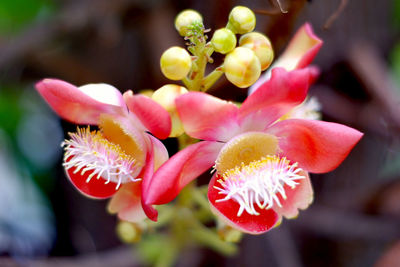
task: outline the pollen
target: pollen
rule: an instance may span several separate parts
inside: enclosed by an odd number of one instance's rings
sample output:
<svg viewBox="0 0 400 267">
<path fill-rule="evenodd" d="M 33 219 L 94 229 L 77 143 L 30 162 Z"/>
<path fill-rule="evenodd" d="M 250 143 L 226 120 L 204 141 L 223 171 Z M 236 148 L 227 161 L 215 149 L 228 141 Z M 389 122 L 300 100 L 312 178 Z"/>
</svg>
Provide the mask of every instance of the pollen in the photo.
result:
<svg viewBox="0 0 400 267">
<path fill-rule="evenodd" d="M 214 187 L 220 195 L 225 195 L 225 197 L 217 200 L 217 202 L 232 200 L 236 201 L 240 206 L 236 216 L 240 217 L 244 211 L 251 215 L 260 215 L 256 208 L 257 207 L 260 209 L 270 209 L 275 205 L 282 207 L 280 198 L 284 200 L 287 198 L 285 191 L 285 185 L 293 189 L 299 184 L 299 180 L 306 178 L 301 175 L 302 169 L 298 167 L 297 163 L 291 164 L 285 157 L 281 158 L 275 155 L 263 157 L 259 160 L 253 161 L 247 164 L 242 163 L 241 165 L 226 171 L 221 175 L 217 182 L 219 185 Z"/>
<path fill-rule="evenodd" d="M 84 128 L 78 128 L 76 133 L 69 133 L 71 139 L 65 140 L 62 144 L 65 150 L 63 167 L 64 166 L 66 170 L 75 167 L 74 173 L 79 173 L 83 176 L 87 172 L 92 172 L 87 177 L 86 182 L 89 183 L 92 178 L 100 179 L 101 178 L 105 180 L 105 184 L 112 182 L 116 183 L 116 190 L 120 187 L 121 184 L 132 181 L 140 181 L 133 175 L 138 172 L 135 159 L 123 151 L 119 145 L 111 142 L 104 138 L 100 132 L 96 131 L 90 131 L 90 127 Z"/>
</svg>

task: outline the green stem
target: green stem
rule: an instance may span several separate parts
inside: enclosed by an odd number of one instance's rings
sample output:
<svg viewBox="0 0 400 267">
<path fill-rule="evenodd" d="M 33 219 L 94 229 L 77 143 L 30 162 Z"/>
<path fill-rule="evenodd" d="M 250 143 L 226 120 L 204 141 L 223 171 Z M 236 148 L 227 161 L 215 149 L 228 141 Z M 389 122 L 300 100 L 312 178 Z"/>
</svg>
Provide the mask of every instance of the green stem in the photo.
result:
<svg viewBox="0 0 400 267">
<path fill-rule="evenodd" d="M 218 67 L 212 72 L 205 77 L 202 82 L 201 91 L 205 92 L 221 77 L 224 72 L 223 66 L 219 66 L 221 67 Z"/>
</svg>

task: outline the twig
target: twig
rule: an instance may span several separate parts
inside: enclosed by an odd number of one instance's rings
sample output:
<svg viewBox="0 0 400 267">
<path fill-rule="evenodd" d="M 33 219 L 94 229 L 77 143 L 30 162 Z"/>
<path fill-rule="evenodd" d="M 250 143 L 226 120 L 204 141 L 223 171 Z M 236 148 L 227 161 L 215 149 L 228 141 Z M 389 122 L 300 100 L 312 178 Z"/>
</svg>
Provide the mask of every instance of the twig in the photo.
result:
<svg viewBox="0 0 400 267">
<path fill-rule="evenodd" d="M 355 42 L 350 47 L 348 57 L 349 62 L 355 73 L 358 77 L 360 81 L 375 100 L 379 103 L 381 107 L 389 116 L 392 122 L 395 124 L 396 128 L 400 128 L 400 98 L 398 94 L 396 94 L 396 88 L 388 73 L 389 73 L 385 62 L 378 54 L 374 47 L 366 42 Z"/>
<path fill-rule="evenodd" d="M 349 240 L 359 240 L 388 241 L 392 241 L 400 238 L 399 222 L 378 217 L 370 216 L 359 213 L 333 209 L 314 204 L 313 206 L 306 211 L 302 212 L 296 222 L 296 224 L 311 231 L 336 239 Z"/>
<path fill-rule="evenodd" d="M 122 247 L 109 251 L 98 253 L 91 255 L 87 255 L 75 257 L 56 257 L 44 259 L 21 259 L 15 260 L 11 258 L 1 257 L 0 260 L 0 266 L 15 267 L 19 266 L 40 267 L 49 267 L 53 266 L 64 267 L 71 267 L 75 266 L 88 267 L 106 267 L 110 266 L 117 267 L 130 267 L 141 266 L 139 262 L 135 259 L 133 251 L 130 247 L 126 246 L 127 247 Z"/>
<path fill-rule="evenodd" d="M 333 23 L 342 12 L 347 5 L 348 4 L 348 0 L 341 0 L 341 1 L 338 8 L 337 9 L 327 20 L 324 25 L 323 28 L 325 30 L 329 29 Z"/>
</svg>

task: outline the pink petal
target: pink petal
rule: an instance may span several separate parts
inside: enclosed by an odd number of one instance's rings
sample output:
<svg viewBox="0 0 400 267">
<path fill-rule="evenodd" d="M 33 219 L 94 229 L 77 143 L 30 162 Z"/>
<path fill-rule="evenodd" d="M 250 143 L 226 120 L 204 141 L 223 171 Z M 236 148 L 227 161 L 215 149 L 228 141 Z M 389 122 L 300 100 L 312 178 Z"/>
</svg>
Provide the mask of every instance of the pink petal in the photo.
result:
<svg viewBox="0 0 400 267">
<path fill-rule="evenodd" d="M 150 189 L 150 186 L 154 177 L 154 154 L 153 141 L 154 140 L 150 139 L 151 143 L 151 147 L 148 151 L 146 159 L 146 162 L 142 176 L 141 201 L 142 207 L 144 211 L 148 218 L 154 221 L 157 221 L 158 214 L 157 210 L 152 207 L 151 204 L 148 204 L 144 202 L 144 197 Z"/>
<path fill-rule="evenodd" d="M 187 134 L 195 138 L 211 141 L 227 141 L 238 132 L 237 117 L 238 109 L 234 104 L 201 92 L 191 92 L 182 95 L 176 99 L 176 104 L 178 113 Z"/>
<path fill-rule="evenodd" d="M 284 199 L 278 194 L 282 207 L 275 205 L 273 208 L 278 214 L 285 217 L 289 219 L 297 217 L 300 209 L 304 210 L 312 203 L 313 199 L 313 191 L 309 177 L 307 172 L 304 171 L 299 174 L 306 177 L 304 179 L 298 180 L 299 185 L 298 185 L 293 189 L 286 185 L 285 186 L 285 193 L 287 198 Z"/>
<path fill-rule="evenodd" d="M 204 141 L 191 145 L 180 151 L 172 157 L 164 164 L 160 167 L 154 175 L 152 180 L 143 196 L 145 203 L 161 205 L 170 202 L 178 195 L 182 188 L 212 166 L 214 163 L 219 151 L 223 145 L 223 143 Z"/>
<path fill-rule="evenodd" d="M 219 192 L 218 190 L 214 188 L 219 178 L 217 175 L 214 175 L 209 184 L 208 193 L 208 198 L 211 205 L 211 210 L 221 219 L 227 224 L 241 231 L 251 234 L 260 234 L 266 232 L 275 226 L 279 222 L 280 218 L 278 214 L 272 209 L 260 209 L 256 207 L 257 212 L 261 215 L 251 215 L 246 212 L 242 212 L 241 216 L 236 216 L 239 209 L 239 204 L 233 200 L 229 200 L 220 202 L 216 202 L 216 200 L 224 198 Z"/>
<path fill-rule="evenodd" d="M 289 71 L 296 69 L 303 68 L 309 65 L 312 61 L 322 46 L 323 42 L 320 38 L 315 35 L 312 28 L 310 24 L 306 23 L 298 30 L 286 49 L 273 65 L 269 68 L 272 69 L 278 67 L 284 68 Z M 256 91 L 260 86 L 262 84 L 269 79 L 270 75 L 270 71 L 267 71 L 250 89 L 250 93 Z M 318 71 L 313 73 L 312 79 L 315 80 L 319 73 Z"/>
<path fill-rule="evenodd" d="M 307 94 L 311 74 L 315 70 L 308 68 L 288 72 L 281 68 L 276 68 L 272 70 L 271 79 L 260 86 L 257 91 L 256 91 L 247 98 L 239 109 L 239 117 L 241 124 L 242 131 L 258 131 L 263 130 L 269 125 L 274 122 L 289 111 L 295 106 L 301 104 L 304 100 Z"/>
<path fill-rule="evenodd" d="M 311 120 L 291 119 L 280 121 L 270 128 L 265 132 L 275 135 L 279 138 L 279 146 L 281 156 L 285 156 L 293 162 L 298 162 L 300 167 L 309 172 L 320 173 L 328 172 L 336 168 L 347 156 L 355 145 L 361 138 L 364 134 L 354 129 L 340 124 L 321 121 Z"/>
<path fill-rule="evenodd" d="M 134 95 L 132 91 L 126 91 L 123 96 L 125 100 L 130 111 L 138 117 L 142 123 L 152 134 L 161 139 L 164 139 L 168 137 L 171 131 L 171 119 L 169 113 L 159 104 L 150 98 L 146 96 L 138 94 Z"/>
<path fill-rule="evenodd" d="M 156 138 L 149 134 L 147 134 L 147 136 L 151 141 L 151 145 L 153 146 L 154 152 L 154 170 L 157 170 L 161 165 L 167 161 L 169 157 L 168 152 L 166 148 L 163 143 Z"/>
<path fill-rule="evenodd" d="M 273 65 L 273 67 L 282 67 L 289 71 L 295 69 L 302 68 L 310 64 L 322 46 L 323 42 L 321 39 L 314 34 L 312 27 L 309 23 L 306 23 L 298 30 L 293 38 L 290 42 L 288 46 L 283 53 Z"/>
<path fill-rule="evenodd" d="M 111 114 L 122 114 L 125 110 L 125 105 L 123 101 L 121 93 L 115 88 L 109 85 L 101 84 L 95 84 L 78 87 L 61 80 L 53 79 L 44 79 L 36 84 L 35 87 L 41 95 L 56 113 L 62 118 L 71 122 L 79 124 L 98 124 L 99 115 L 104 113 Z"/>
<path fill-rule="evenodd" d="M 99 179 L 95 176 L 88 182 L 86 182 L 88 176 L 94 172 L 92 171 L 85 172 L 82 176 L 81 172 L 73 173 L 77 168 L 73 167 L 66 170 L 66 174 L 69 179 L 74 186 L 83 194 L 89 197 L 94 198 L 100 199 L 109 198 L 117 192 L 117 184 L 111 181 L 108 183 L 106 183 L 106 180 L 100 177 Z M 67 161 L 68 163 L 68 158 Z"/>
<path fill-rule="evenodd" d="M 143 210 L 141 203 L 141 182 L 133 182 L 122 185 L 120 190 L 112 197 L 109 203 L 107 208 L 110 213 L 118 213 L 118 217 L 122 220 L 133 222 L 138 222 L 142 221 L 147 217 Z"/>
</svg>

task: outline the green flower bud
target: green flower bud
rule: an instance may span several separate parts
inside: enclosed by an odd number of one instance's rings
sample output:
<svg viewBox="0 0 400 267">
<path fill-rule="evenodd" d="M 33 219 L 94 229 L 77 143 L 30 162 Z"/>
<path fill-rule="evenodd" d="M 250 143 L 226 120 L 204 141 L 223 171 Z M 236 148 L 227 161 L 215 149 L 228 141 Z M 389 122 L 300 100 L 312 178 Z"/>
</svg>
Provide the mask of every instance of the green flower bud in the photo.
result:
<svg viewBox="0 0 400 267">
<path fill-rule="evenodd" d="M 231 10 L 227 27 L 235 33 L 240 34 L 242 34 L 250 32 L 255 28 L 256 23 L 256 19 L 254 14 L 249 8 L 242 6 L 237 6 Z"/>
<path fill-rule="evenodd" d="M 141 238 L 141 230 L 138 226 L 133 223 L 132 223 L 125 221 L 119 221 L 117 225 L 116 230 L 117 234 L 122 242 L 127 243 L 133 243 L 138 242 Z"/>
<path fill-rule="evenodd" d="M 160 62 L 161 71 L 168 79 L 175 80 L 180 80 L 184 78 L 189 72 L 191 68 L 192 64 L 191 56 L 189 54 L 186 50 L 180 47 L 175 46 L 168 49 L 162 54 Z"/>
<path fill-rule="evenodd" d="M 251 86 L 259 77 L 261 73 L 261 65 L 259 60 L 255 53 L 251 49 L 243 47 L 237 47 L 231 52 L 226 56 L 224 62 L 225 74 L 228 80 L 235 85 L 241 88 L 245 88 Z"/>
<path fill-rule="evenodd" d="M 154 92 L 152 99 L 158 103 L 166 109 L 169 113 L 171 117 L 172 127 L 171 134 L 170 132 L 170 137 L 175 137 L 179 136 L 184 133 L 183 125 L 179 117 L 176 109 L 175 100 L 178 96 L 188 92 L 186 88 L 181 86 L 172 84 L 168 84 L 163 86 Z"/>
<path fill-rule="evenodd" d="M 270 40 L 264 35 L 260 33 L 256 32 L 251 32 L 241 36 L 239 40 L 239 44 L 241 47 L 245 47 L 250 49 L 254 51 L 256 55 L 259 59 L 261 64 L 261 70 L 264 70 L 268 68 L 272 62 L 274 57 L 274 53 Z"/>
<path fill-rule="evenodd" d="M 236 46 L 236 42 L 237 42 L 235 34 L 230 30 L 226 28 L 222 28 L 215 31 L 213 36 L 211 40 L 211 43 L 215 51 L 224 54 L 228 53 L 233 50 Z"/>
<path fill-rule="evenodd" d="M 197 11 L 189 9 L 183 11 L 178 14 L 175 20 L 175 27 L 181 36 L 186 36 L 187 32 L 189 26 L 196 22 L 202 23 L 203 21 L 202 17 Z"/>
</svg>

